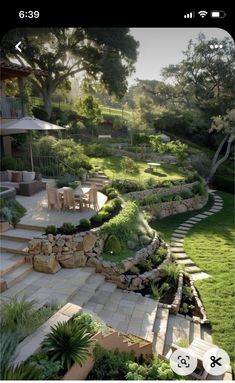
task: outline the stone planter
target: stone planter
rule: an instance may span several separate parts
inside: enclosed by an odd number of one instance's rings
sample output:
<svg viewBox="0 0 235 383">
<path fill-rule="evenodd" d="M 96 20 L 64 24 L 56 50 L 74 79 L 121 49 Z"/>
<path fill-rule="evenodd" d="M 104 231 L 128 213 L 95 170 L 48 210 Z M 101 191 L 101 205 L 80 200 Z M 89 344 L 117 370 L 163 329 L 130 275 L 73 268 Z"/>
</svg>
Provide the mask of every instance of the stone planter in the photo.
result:
<svg viewBox="0 0 235 383">
<path fill-rule="evenodd" d="M 5 222 L 0 222 L 0 231 L 1 233 L 5 232 L 9 229 L 10 225 L 7 221 L 3 221 Z"/>
</svg>

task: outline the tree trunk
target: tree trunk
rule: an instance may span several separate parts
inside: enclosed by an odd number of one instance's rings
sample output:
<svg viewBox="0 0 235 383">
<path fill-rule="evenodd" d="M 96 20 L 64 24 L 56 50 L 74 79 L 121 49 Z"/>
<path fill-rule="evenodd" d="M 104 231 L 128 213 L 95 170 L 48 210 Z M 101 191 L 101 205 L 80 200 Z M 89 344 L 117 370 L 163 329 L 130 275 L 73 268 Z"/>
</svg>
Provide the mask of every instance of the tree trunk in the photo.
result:
<svg viewBox="0 0 235 383">
<path fill-rule="evenodd" d="M 209 175 L 207 179 L 207 183 L 209 183 L 213 177 L 216 171 L 221 164 L 226 161 L 230 153 L 231 143 L 232 145 L 233 140 L 228 138 L 228 136 L 226 136 L 223 140 L 219 146 L 212 161 L 212 164 L 211 169 Z M 227 143 L 227 146 L 225 155 L 219 160 L 218 161 L 219 154 L 223 146 L 222 143 L 224 144 L 225 143 L 225 139 L 228 139 Z M 220 151 L 218 151 L 219 147 L 220 149 Z"/>
<path fill-rule="evenodd" d="M 52 103 L 51 98 L 52 94 L 49 92 L 45 90 L 44 90 L 43 94 L 43 98 L 44 108 L 47 113 L 48 120 L 50 120 L 52 112 Z"/>
</svg>

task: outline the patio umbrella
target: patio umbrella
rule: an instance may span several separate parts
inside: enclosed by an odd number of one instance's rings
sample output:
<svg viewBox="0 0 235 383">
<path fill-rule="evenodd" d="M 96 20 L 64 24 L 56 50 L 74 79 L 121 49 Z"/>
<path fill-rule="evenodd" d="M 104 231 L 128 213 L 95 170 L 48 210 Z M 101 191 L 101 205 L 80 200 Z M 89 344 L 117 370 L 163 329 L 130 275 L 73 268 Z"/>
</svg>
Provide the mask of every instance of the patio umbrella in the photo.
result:
<svg viewBox="0 0 235 383">
<path fill-rule="evenodd" d="M 32 131 L 42 131 L 55 130 L 59 130 L 66 129 L 62 127 L 33 117 L 24 117 L 20 119 L 15 121 L 4 124 L 2 124 L 1 130 L 1 134 L 5 135 L 10 134 L 24 133 L 28 131 L 29 131 L 30 142 L 30 154 L 32 172 L 34 169 L 33 161 L 32 144 Z"/>
</svg>

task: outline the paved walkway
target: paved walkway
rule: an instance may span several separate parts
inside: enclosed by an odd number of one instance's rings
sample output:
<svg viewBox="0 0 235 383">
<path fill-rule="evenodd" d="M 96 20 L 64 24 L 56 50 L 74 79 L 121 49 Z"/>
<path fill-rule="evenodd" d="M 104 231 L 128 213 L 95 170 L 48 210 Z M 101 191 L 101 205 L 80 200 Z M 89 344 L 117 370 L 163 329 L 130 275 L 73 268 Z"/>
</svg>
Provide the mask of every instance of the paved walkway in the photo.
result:
<svg viewBox="0 0 235 383">
<path fill-rule="evenodd" d="M 223 199 L 219 196 L 215 194 L 215 191 L 211 190 L 208 192 L 214 197 L 214 203 L 211 209 L 207 210 L 202 213 L 198 214 L 182 223 L 173 233 L 171 239 L 170 248 L 173 255 L 177 263 L 184 266 L 186 271 L 190 274 L 193 280 L 204 279 L 210 276 L 206 273 L 201 271 L 201 270 L 189 257 L 184 250 L 183 243 L 188 231 L 198 223 L 212 215 L 220 211 L 223 207 Z"/>
</svg>

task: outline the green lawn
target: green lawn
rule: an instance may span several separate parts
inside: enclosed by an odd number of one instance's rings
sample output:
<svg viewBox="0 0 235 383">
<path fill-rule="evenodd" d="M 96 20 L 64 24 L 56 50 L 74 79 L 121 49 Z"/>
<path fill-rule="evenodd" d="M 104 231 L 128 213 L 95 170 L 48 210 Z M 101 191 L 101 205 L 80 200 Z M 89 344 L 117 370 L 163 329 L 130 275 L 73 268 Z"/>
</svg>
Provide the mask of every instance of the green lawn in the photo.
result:
<svg viewBox="0 0 235 383">
<path fill-rule="evenodd" d="M 148 167 L 146 162 L 142 161 L 134 161 L 139 165 L 140 173 L 136 175 L 130 175 L 124 173 L 121 167 L 121 161 L 123 157 L 119 156 L 110 156 L 102 158 L 91 158 L 92 165 L 96 166 L 100 166 L 106 175 L 111 179 L 130 179 L 142 181 L 146 181 L 150 178 L 155 178 L 159 181 L 183 179 L 184 177 L 183 173 L 179 171 L 177 165 L 171 164 L 163 164 L 157 168 L 157 175 L 148 174 L 143 171 Z"/>
<path fill-rule="evenodd" d="M 235 365 L 235 315 L 234 311 L 235 305 L 235 283 L 234 272 L 235 268 L 234 231 L 234 219 L 233 215 L 234 209 L 234 196 L 231 194 L 219 192 L 224 201 L 224 208 L 219 212 L 195 225 L 189 232 L 185 240 L 185 249 L 190 258 L 204 271 L 210 274 L 211 278 L 196 282 L 195 284 L 199 291 L 208 315 L 209 320 L 212 324 L 212 333 L 214 342 L 229 353 L 232 363 L 234 369 Z M 186 219 L 197 213 L 193 212 L 167 218 L 153 224 L 154 228 L 164 233 L 168 241 L 172 233 L 177 226 Z"/>
</svg>

